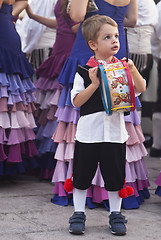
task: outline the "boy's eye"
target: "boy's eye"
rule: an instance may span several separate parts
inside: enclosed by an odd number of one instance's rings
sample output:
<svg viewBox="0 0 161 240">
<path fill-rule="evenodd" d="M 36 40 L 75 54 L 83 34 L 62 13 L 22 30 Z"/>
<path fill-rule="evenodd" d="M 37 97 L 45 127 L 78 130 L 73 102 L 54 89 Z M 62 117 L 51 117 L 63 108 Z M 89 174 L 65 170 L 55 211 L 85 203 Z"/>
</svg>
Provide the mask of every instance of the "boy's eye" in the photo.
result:
<svg viewBox="0 0 161 240">
<path fill-rule="evenodd" d="M 116 33 L 115 38 L 118 39 L 119 37 L 118 33 L 117 35 Z"/>
<path fill-rule="evenodd" d="M 110 36 L 107 35 L 105 38 L 106 39 L 110 39 Z"/>
</svg>

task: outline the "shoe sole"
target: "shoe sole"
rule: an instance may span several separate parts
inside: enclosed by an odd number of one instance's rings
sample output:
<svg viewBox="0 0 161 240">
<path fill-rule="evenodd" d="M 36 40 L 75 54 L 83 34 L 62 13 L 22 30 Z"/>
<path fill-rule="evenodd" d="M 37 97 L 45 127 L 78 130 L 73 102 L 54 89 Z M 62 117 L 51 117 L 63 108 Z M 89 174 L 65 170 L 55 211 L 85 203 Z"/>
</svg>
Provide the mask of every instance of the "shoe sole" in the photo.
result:
<svg viewBox="0 0 161 240">
<path fill-rule="evenodd" d="M 109 227 L 110 230 L 113 235 L 121 236 L 126 235 L 126 232 L 116 232 L 112 231 L 111 227 Z"/>
<path fill-rule="evenodd" d="M 69 229 L 69 233 L 77 235 L 81 235 L 85 233 L 85 231 L 80 231 L 82 232 L 78 231 L 73 231 Z"/>
</svg>

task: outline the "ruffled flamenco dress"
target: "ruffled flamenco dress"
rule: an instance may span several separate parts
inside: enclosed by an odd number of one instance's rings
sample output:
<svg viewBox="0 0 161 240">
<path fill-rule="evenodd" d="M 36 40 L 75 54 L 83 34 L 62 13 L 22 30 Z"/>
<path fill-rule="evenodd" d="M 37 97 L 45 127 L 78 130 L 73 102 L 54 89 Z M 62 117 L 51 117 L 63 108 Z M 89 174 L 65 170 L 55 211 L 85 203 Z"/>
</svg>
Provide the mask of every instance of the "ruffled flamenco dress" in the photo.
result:
<svg viewBox="0 0 161 240">
<path fill-rule="evenodd" d="M 71 20 L 68 15 L 64 16 L 61 12 L 61 0 L 58 0 L 55 6 L 54 12 L 57 20 L 56 39 L 55 43 L 54 43 L 51 56 L 40 65 L 36 72 L 39 77 L 35 83 L 36 89 L 36 105 L 37 109 L 35 115 L 38 127 L 37 128 L 36 140 L 36 144 L 39 154 L 36 158 L 39 163 L 40 169 L 39 176 L 44 179 L 49 179 L 51 180 L 55 166 L 54 155 L 57 147 L 57 143 L 54 143 L 51 138 L 56 129 L 58 123 L 56 117 L 54 116 L 56 111 L 60 95 L 62 89 L 62 85 L 57 81 L 59 75 L 65 62 L 70 55 L 71 50 L 75 39 L 75 35 L 70 28 L 75 24 Z"/>
<path fill-rule="evenodd" d="M 71 104 L 70 95 L 76 70 L 78 65 L 84 66 L 92 55 L 92 53 L 86 44 L 80 28 L 79 28 L 75 42 L 70 56 L 64 66 L 58 79 L 59 83 L 63 84 L 63 89 L 59 101 L 57 110 L 55 116 L 59 122 L 53 137 L 53 141 L 58 144 L 55 155 L 57 161 L 52 180 L 54 187 L 53 191 L 54 195 L 51 201 L 52 203 L 64 206 L 72 203 L 72 192 L 68 193 L 64 190 L 64 181 L 72 176 L 72 170 L 74 146 L 74 138 L 76 130 L 76 127 L 79 116 L 79 109 L 77 109 Z M 150 197 L 148 189 L 149 186 L 148 173 L 144 160 L 144 156 L 146 156 L 147 152 L 143 144 L 144 138 L 140 125 L 140 120 L 136 110 L 130 113 L 130 115 L 125 117 L 126 127 L 130 137 L 127 142 L 126 181 L 127 186 L 132 186 L 134 189 L 134 195 L 123 199 L 122 207 L 126 209 L 138 208 L 145 198 L 149 198 Z M 123 22 L 128 6 L 120 7 L 116 7 L 102 0 L 95 0 L 99 10 L 98 10 L 97 14 L 107 15 L 114 19 L 118 24 L 121 48 L 116 56 L 118 58 L 126 57 L 125 35 L 123 26 Z M 94 208 L 100 205 L 102 205 L 108 208 L 108 192 L 105 190 L 103 180 L 98 166 L 97 171 L 90 187 L 87 192 L 86 204 L 90 208 Z M 87 17 L 97 13 L 89 13 L 85 16 Z M 139 106 L 138 98 L 137 100 L 136 98 L 137 106 Z"/>
<path fill-rule="evenodd" d="M 30 169 L 37 167 L 37 163 L 34 161 L 33 157 L 38 154 L 37 150 L 34 143 L 35 135 L 33 130 L 36 126 L 33 115 L 33 111 L 35 110 L 34 102 L 35 98 L 34 95 L 35 87 L 29 77 L 33 75 L 33 70 L 31 66 L 28 62 L 24 54 L 21 50 L 21 44 L 19 36 L 16 32 L 12 14 L 12 5 L 2 4 L 0 11 L 0 175 L 13 175 L 24 172 Z"/>
</svg>

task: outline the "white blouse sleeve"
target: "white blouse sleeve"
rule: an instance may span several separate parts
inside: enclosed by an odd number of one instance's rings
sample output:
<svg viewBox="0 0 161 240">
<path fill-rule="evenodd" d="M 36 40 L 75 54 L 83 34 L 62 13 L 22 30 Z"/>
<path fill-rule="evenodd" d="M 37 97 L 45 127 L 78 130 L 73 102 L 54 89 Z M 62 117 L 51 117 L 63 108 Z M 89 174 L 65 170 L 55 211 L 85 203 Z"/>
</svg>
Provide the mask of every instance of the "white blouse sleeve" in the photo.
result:
<svg viewBox="0 0 161 240">
<path fill-rule="evenodd" d="M 80 73 L 76 73 L 74 80 L 73 89 L 71 91 L 71 101 L 74 107 L 73 101 L 75 97 L 77 94 L 85 89 L 84 84 L 84 79 L 78 74 Z"/>
</svg>

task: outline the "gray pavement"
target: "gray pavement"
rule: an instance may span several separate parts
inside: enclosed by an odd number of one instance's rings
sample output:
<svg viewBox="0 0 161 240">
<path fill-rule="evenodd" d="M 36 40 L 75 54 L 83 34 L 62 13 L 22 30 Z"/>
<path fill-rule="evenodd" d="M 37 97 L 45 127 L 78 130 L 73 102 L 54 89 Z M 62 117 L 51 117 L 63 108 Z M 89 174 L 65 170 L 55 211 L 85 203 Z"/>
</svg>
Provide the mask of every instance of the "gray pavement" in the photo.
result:
<svg viewBox="0 0 161 240">
<path fill-rule="evenodd" d="M 0 240 L 79 240 L 83 240 L 114 239 L 135 240 L 133 239 L 142 240 L 159 240 L 161 237 L 161 198 L 155 195 L 156 186 L 154 182 L 158 175 L 161 168 L 161 160 L 158 158 L 154 158 L 146 157 L 145 159 L 147 167 L 149 171 L 149 177 L 151 184 L 150 189 L 151 197 L 142 204 L 139 209 L 131 210 L 122 210 L 122 213 L 127 216 L 128 222 L 127 226 L 128 230 L 127 235 L 118 237 L 111 234 L 108 228 L 108 216 L 109 214 L 105 208 L 99 208 L 91 210 L 87 208 L 86 211 L 87 218 L 86 225 L 86 231 L 85 235 L 79 236 L 74 236 L 68 233 L 68 219 L 73 213 L 73 206 L 64 207 L 58 206 L 51 203 L 50 200 L 53 196 L 52 192 L 53 188 L 53 184 L 47 181 L 41 181 L 35 177 L 22 175 L 9 178 L 4 180 L 0 179 Z"/>
</svg>

